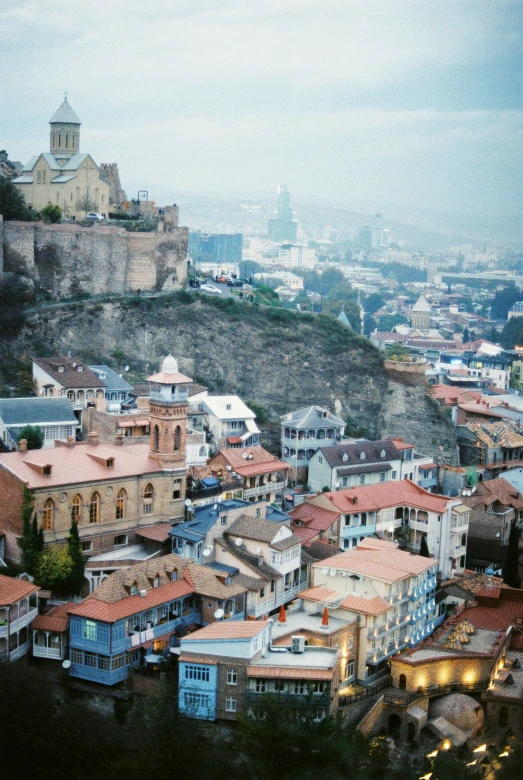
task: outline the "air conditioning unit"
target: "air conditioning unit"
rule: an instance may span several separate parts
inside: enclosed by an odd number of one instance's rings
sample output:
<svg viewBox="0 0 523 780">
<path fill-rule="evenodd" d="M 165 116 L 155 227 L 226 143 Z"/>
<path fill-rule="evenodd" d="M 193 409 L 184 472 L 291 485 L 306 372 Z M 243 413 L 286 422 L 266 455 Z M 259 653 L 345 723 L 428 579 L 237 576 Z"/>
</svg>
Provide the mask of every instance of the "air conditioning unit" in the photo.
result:
<svg viewBox="0 0 523 780">
<path fill-rule="evenodd" d="M 305 649 L 305 637 L 297 635 L 298 636 L 292 636 L 291 645 L 291 652 L 296 653 L 303 653 Z"/>
<path fill-rule="evenodd" d="M 141 589 L 139 592 L 140 597 L 145 597 L 147 594 L 147 590 L 145 589 Z"/>
</svg>

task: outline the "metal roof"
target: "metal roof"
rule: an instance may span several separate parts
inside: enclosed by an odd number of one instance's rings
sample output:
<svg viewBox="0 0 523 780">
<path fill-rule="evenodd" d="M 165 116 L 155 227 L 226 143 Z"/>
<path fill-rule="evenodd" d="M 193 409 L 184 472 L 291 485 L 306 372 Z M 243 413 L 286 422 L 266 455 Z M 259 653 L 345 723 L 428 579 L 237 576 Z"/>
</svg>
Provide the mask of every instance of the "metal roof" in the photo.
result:
<svg viewBox="0 0 523 780">
<path fill-rule="evenodd" d="M 33 177 L 31 176 L 22 176 L 15 178 L 12 183 L 19 184 L 26 184 L 33 183 Z"/>
<path fill-rule="evenodd" d="M 75 124 L 80 125 L 81 121 L 70 105 L 66 96 L 63 102 L 49 121 L 51 125 L 53 123 Z"/>
<path fill-rule="evenodd" d="M 124 390 L 128 391 L 132 389 L 133 386 L 120 376 L 112 369 L 105 365 L 93 365 L 89 366 L 89 369 L 99 376 L 105 374 L 102 378 L 108 390 Z"/>
<path fill-rule="evenodd" d="M 0 399 L 0 418 L 5 426 L 18 425 L 57 424 L 79 424 L 75 416 L 71 402 L 66 398 L 14 398 L 12 399 Z"/>
<path fill-rule="evenodd" d="M 68 174 L 62 174 L 57 177 L 53 179 L 52 179 L 51 183 L 54 184 L 62 183 L 66 183 L 75 178 L 77 178 L 75 174 L 66 175 Z"/>
<path fill-rule="evenodd" d="M 32 171 L 40 155 L 34 155 L 36 156 L 31 157 L 29 161 L 23 166 L 22 171 L 24 172 L 28 171 Z"/>
<path fill-rule="evenodd" d="M 341 419 L 322 407 L 316 406 L 310 406 L 282 416 L 281 419 L 283 425 L 294 428 L 312 428 L 325 427 L 329 425 L 336 427 L 345 427 L 346 423 Z"/>
</svg>

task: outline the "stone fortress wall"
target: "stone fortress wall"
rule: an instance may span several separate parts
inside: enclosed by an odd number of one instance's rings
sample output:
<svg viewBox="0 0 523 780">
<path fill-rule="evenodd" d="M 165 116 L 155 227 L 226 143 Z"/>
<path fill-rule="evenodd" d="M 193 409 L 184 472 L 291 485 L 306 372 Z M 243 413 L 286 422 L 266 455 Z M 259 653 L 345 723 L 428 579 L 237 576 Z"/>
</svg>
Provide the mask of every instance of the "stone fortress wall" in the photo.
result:
<svg viewBox="0 0 523 780">
<path fill-rule="evenodd" d="M 187 275 L 188 228 L 178 226 L 178 206 L 165 207 L 159 221 L 157 232 L 149 233 L 128 232 L 124 228 L 99 225 L 84 227 L 73 224 L 46 225 L 40 222 L 3 222 L 0 214 L 0 272 L 22 273 L 32 278 L 37 289 L 43 289 L 56 298 L 71 298 L 83 293 L 92 294 L 121 293 L 139 290 L 146 291 L 167 291 L 185 287 Z"/>
</svg>

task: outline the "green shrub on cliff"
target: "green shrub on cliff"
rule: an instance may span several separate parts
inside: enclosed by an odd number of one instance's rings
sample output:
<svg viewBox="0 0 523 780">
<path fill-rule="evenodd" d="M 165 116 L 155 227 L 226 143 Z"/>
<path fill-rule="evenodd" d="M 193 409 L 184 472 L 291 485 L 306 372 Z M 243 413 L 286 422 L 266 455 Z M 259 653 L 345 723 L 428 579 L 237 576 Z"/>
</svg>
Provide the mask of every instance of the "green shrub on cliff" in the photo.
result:
<svg viewBox="0 0 523 780">
<path fill-rule="evenodd" d="M 36 218 L 35 212 L 27 207 L 24 197 L 10 180 L 0 176 L 0 213 L 5 221 L 11 220 L 34 221 Z"/>
</svg>

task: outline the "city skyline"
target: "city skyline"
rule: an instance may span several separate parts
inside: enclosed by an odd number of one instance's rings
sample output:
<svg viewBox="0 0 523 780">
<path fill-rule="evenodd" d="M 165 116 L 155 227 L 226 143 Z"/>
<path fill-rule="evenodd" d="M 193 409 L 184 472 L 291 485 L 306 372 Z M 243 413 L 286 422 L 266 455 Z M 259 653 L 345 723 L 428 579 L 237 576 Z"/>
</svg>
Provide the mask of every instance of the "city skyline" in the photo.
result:
<svg viewBox="0 0 523 780">
<path fill-rule="evenodd" d="M 326 1 L 320 8 L 306 11 L 294 0 L 262 5 L 246 2 L 157 3 L 153 17 L 137 2 L 105 4 L 92 0 L 81 7 L 60 0 L 50 9 L 21 0 L 6 3 L 0 13 L 5 36 L 0 63 L 7 78 L 0 102 L 2 141 L 11 158 L 23 162 L 46 145 L 49 119 L 67 89 L 72 106 L 82 120 L 82 147 L 98 161 L 118 162 L 123 182 L 139 180 L 179 192 L 274 192 L 277 183 L 285 181 L 293 195 L 363 202 L 390 203 L 451 213 L 498 215 L 517 212 L 520 202 L 521 95 L 518 60 L 522 26 L 517 2 L 480 2 L 421 4 L 406 0 L 394 4 Z"/>
</svg>

